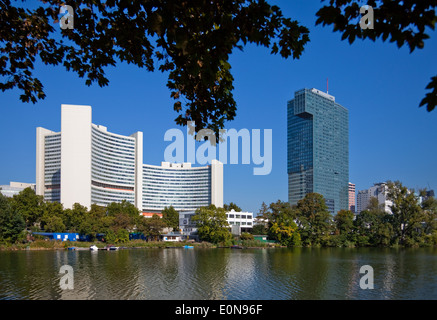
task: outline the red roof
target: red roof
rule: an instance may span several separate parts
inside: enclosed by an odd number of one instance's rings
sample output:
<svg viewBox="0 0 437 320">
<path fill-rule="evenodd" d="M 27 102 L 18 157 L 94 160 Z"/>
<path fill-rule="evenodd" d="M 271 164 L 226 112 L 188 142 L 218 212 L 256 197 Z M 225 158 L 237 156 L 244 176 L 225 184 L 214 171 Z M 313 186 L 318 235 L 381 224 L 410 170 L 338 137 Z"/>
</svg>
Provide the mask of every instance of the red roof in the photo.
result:
<svg viewBox="0 0 437 320">
<path fill-rule="evenodd" d="M 158 215 L 161 219 L 162 217 L 162 213 L 158 213 L 146 212 L 142 212 L 142 215 L 145 217 L 151 218 L 154 215 Z"/>
</svg>

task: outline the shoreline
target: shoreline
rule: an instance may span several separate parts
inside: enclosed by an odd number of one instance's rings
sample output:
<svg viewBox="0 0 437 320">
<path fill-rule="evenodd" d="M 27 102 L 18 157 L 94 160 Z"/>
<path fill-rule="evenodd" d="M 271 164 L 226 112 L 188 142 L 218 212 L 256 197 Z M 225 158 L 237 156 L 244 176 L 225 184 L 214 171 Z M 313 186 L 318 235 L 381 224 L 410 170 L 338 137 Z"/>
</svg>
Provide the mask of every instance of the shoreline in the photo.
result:
<svg viewBox="0 0 437 320">
<path fill-rule="evenodd" d="M 173 242 L 155 241 L 145 242 L 141 240 L 136 240 L 118 244 L 98 242 L 83 242 L 44 240 L 38 240 L 28 244 L 0 244 L 0 251 L 33 251 L 56 250 L 71 250 L 73 249 L 79 251 L 90 251 L 90 246 L 95 245 L 98 247 L 99 251 L 104 250 L 106 251 L 106 247 L 111 245 L 120 248 L 117 250 L 138 249 L 147 249 L 151 248 L 170 249 L 183 249 L 186 245 L 191 246 L 194 248 L 231 248 L 232 245 L 227 246 L 225 245 L 215 244 L 207 242 Z M 249 244 L 238 244 L 236 249 L 272 248 L 283 247 L 279 245 L 276 245 L 260 243 L 260 245 L 254 244 L 253 242 Z"/>
<path fill-rule="evenodd" d="M 126 243 L 112 244 L 108 244 L 100 242 L 85 242 L 55 241 L 51 240 L 47 241 L 39 240 L 29 244 L 0 244 L 0 251 L 45 251 L 50 250 L 55 251 L 59 250 L 82 251 L 91 251 L 90 246 L 95 245 L 98 247 L 98 251 L 107 251 L 106 247 L 111 245 L 112 246 L 118 247 L 117 251 L 121 250 L 138 249 L 183 249 L 187 245 L 193 247 L 187 249 L 234 249 L 232 250 L 256 249 L 289 248 L 278 244 L 260 243 L 263 245 L 257 246 L 252 243 L 245 245 L 246 244 L 228 245 L 229 246 L 204 242 L 197 243 L 189 242 L 173 242 L 155 241 L 147 242 L 131 241 Z M 310 247 L 289 247 L 292 248 L 314 248 L 318 249 L 325 248 L 334 248 L 353 249 L 368 248 L 391 249 L 408 249 L 431 248 L 437 248 L 437 246 L 415 246 L 411 247 L 405 246 L 375 247 L 324 247 L 320 246 Z"/>
</svg>

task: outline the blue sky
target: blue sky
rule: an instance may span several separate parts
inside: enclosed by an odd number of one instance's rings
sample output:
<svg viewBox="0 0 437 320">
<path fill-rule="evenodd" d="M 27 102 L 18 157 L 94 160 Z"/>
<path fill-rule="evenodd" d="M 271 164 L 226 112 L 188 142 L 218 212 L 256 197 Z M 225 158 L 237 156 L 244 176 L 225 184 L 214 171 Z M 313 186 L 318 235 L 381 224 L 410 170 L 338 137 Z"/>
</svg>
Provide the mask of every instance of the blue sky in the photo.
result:
<svg viewBox="0 0 437 320">
<path fill-rule="evenodd" d="M 425 48 L 410 54 L 407 47 L 399 49 L 393 43 L 378 41 L 358 41 L 352 45 L 341 40 L 341 35 L 332 32 L 332 27 L 315 26 L 315 14 L 322 5 L 318 0 L 299 0 L 295 1 L 268 1 L 280 6 L 285 16 L 295 19 L 310 29 L 310 41 L 299 61 L 270 55 L 267 48 L 247 45 L 242 53 L 237 49 L 230 60 L 235 81 L 234 97 L 238 107 L 236 119 L 226 125 L 226 129 L 273 129 L 273 161 L 271 174 L 263 176 L 253 176 L 253 164 L 228 164 L 224 166 L 224 203 L 235 202 L 244 210 L 257 213 L 263 201 L 268 204 L 278 200 L 287 201 L 286 134 L 286 104 L 294 95 L 295 91 L 305 87 L 326 91 L 326 79 L 329 78 L 329 93 L 335 96 L 337 101 L 349 110 L 349 125 L 350 181 L 356 184 L 357 190 L 369 188 L 373 183 L 388 180 L 399 180 L 409 187 L 437 189 L 437 125 L 437 110 L 430 113 L 418 106 L 426 92 L 425 87 L 437 70 L 437 33 L 430 31 L 431 39 L 425 42 Z M 170 143 L 163 140 L 167 129 L 180 128 L 174 121 L 178 114 L 173 111 L 173 101 L 166 86 L 167 74 L 153 73 L 124 64 L 106 70 L 110 85 L 101 89 L 97 84 L 87 88 L 84 80 L 60 67 L 36 64 L 35 74 L 43 83 L 47 97 L 35 104 L 20 103 L 18 91 L 0 92 L 0 184 L 7 184 L 11 181 L 35 182 L 36 127 L 40 126 L 60 132 L 61 104 L 83 104 L 92 106 L 93 123 L 107 126 L 110 132 L 127 135 L 141 130 L 144 134 L 144 163 L 158 165 L 164 160 L 164 150 Z"/>
</svg>

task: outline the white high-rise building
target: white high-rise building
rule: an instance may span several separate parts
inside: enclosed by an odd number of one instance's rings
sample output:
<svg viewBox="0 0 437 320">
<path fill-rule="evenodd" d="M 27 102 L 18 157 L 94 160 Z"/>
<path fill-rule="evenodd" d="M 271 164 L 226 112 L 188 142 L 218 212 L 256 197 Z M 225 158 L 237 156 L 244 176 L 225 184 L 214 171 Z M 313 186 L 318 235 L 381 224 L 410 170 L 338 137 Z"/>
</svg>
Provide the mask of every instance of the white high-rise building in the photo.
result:
<svg viewBox="0 0 437 320">
<path fill-rule="evenodd" d="M 212 204 L 223 207 L 223 164 L 215 159 L 211 164 L 203 167 L 191 167 L 191 163 L 175 164 L 163 162 L 161 166 L 143 165 L 143 132 L 137 132 L 129 136 L 125 136 L 109 132 L 106 127 L 92 123 L 91 106 L 62 105 L 61 132 L 55 132 L 39 127 L 37 128 L 36 155 L 36 193 L 48 201 L 57 201 L 70 209 L 75 202 L 88 207 L 93 204 L 105 206 L 112 202 L 128 201 L 144 212 L 158 212 L 171 205 L 178 211 L 192 211 L 201 206 Z"/>
<path fill-rule="evenodd" d="M 386 213 L 391 213 L 391 209 L 392 201 L 388 200 L 387 193 L 388 192 L 386 183 L 375 183 L 375 185 L 366 190 L 362 190 L 358 191 L 357 198 L 357 214 L 358 214 L 367 209 L 367 208 L 370 203 L 370 198 L 375 197 L 380 205 L 382 205 Z"/>
</svg>

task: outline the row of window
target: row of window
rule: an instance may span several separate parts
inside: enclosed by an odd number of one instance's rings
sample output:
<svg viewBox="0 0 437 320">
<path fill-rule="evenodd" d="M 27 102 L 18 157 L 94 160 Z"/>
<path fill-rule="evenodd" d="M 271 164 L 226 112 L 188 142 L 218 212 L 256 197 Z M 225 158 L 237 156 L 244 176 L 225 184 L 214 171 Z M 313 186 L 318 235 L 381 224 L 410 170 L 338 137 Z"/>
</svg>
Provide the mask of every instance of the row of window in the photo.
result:
<svg viewBox="0 0 437 320">
<path fill-rule="evenodd" d="M 125 170 L 129 170 L 133 171 L 136 169 L 135 168 L 134 164 L 130 163 L 116 162 L 105 160 L 103 160 L 93 156 L 92 159 L 92 164 L 97 164 L 101 166 L 117 169 Z"/>
<path fill-rule="evenodd" d="M 92 180 L 91 183 L 91 185 L 98 187 L 106 188 L 117 189 L 129 190 L 134 191 L 134 187 L 130 187 L 125 186 L 115 185 L 104 183 L 103 183 L 96 181 Z"/>
<path fill-rule="evenodd" d="M 93 145 L 98 148 L 104 150 L 105 150 L 111 153 L 120 154 L 125 154 L 130 155 L 135 154 L 135 149 L 133 148 L 134 149 L 127 147 L 121 147 L 114 145 L 116 144 L 111 144 L 101 140 L 93 136 L 91 140 Z"/>
<path fill-rule="evenodd" d="M 133 177 L 135 173 L 135 171 L 134 169 L 122 170 L 113 168 L 109 166 L 102 166 L 95 163 L 92 163 L 92 170 L 97 170 L 95 171 L 103 172 L 107 174 L 111 174 L 115 176 L 129 177 Z"/>
<path fill-rule="evenodd" d="M 92 138 L 108 145 L 113 146 L 125 148 L 130 150 L 134 150 L 135 148 L 135 141 L 127 141 L 119 142 L 121 141 L 116 141 L 110 137 L 102 134 L 101 132 L 94 130 L 92 133 Z"/>
<path fill-rule="evenodd" d="M 126 159 L 123 157 L 116 157 L 100 153 L 94 149 L 92 149 L 92 160 L 98 160 L 103 162 L 101 163 L 108 163 L 125 166 L 129 166 L 134 167 L 135 163 L 134 160 L 130 159 Z"/>
<path fill-rule="evenodd" d="M 209 167 L 203 168 L 166 168 L 154 167 L 150 167 L 146 165 L 143 165 L 143 172 L 147 172 L 148 171 L 158 173 L 168 172 L 173 173 L 183 173 L 187 172 L 195 173 L 199 173 L 203 171 L 210 172 L 210 168 Z"/>
<path fill-rule="evenodd" d="M 122 143 L 122 144 L 126 143 L 130 143 L 134 144 L 135 140 L 135 138 L 131 137 L 125 137 L 127 136 L 122 137 L 117 135 L 117 136 L 110 133 L 106 131 L 104 132 L 93 126 L 92 129 L 92 131 L 105 138 L 116 143 Z"/>
<path fill-rule="evenodd" d="M 110 156 L 116 159 L 135 160 L 135 153 L 130 153 L 120 152 L 116 150 L 114 150 L 108 149 L 100 145 L 95 145 L 93 141 L 92 147 L 92 151 L 99 154 L 103 154 L 107 156 Z"/>
<path fill-rule="evenodd" d="M 231 218 L 244 219 L 252 219 L 252 215 L 248 215 L 232 214 L 226 214 L 227 218 L 233 219 Z"/>
<path fill-rule="evenodd" d="M 168 174 L 163 173 L 159 174 L 155 174 L 147 173 L 143 172 L 143 176 L 146 177 L 152 177 L 150 178 L 156 177 L 161 178 L 161 177 L 177 179 L 194 179 L 207 178 L 211 177 L 209 172 L 201 173 L 190 173 L 186 174 L 174 173 L 166 173 Z"/>
<path fill-rule="evenodd" d="M 252 222 L 243 222 L 245 221 L 241 222 L 229 221 L 227 222 L 231 225 L 240 225 L 245 226 L 243 225 L 252 226 Z"/>
</svg>

